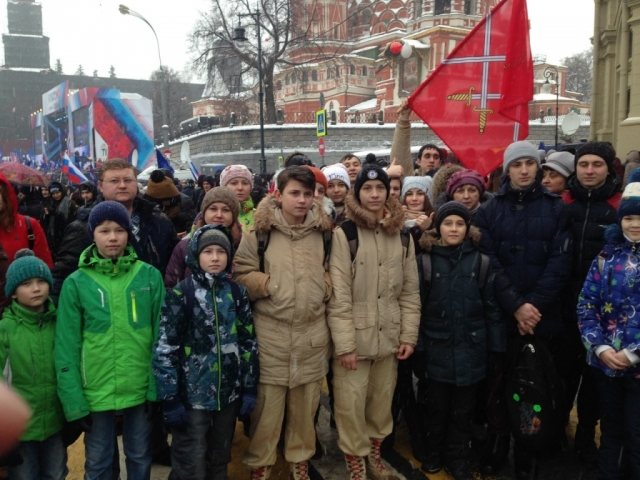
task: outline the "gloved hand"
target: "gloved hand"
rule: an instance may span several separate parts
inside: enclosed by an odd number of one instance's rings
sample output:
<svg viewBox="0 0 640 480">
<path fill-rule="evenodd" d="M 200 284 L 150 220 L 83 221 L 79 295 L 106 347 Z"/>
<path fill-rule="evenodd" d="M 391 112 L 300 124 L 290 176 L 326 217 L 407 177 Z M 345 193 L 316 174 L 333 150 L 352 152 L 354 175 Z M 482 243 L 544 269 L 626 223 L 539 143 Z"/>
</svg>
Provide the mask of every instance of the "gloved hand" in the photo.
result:
<svg viewBox="0 0 640 480">
<path fill-rule="evenodd" d="M 161 403 L 157 402 L 147 401 L 145 405 L 145 409 L 146 417 L 147 421 L 151 421 L 155 418 L 160 414 L 162 409 L 161 407 Z"/>
<path fill-rule="evenodd" d="M 253 394 L 243 394 L 242 399 L 242 404 L 240 408 L 238 416 L 243 417 L 250 415 L 253 410 L 254 410 L 256 406 L 257 400 L 256 396 Z"/>
<path fill-rule="evenodd" d="M 16 447 L 11 450 L 4 455 L 0 457 L 0 467 L 16 467 L 23 464 L 24 460 L 20 453 L 19 448 L 19 443 Z"/>
<path fill-rule="evenodd" d="M 86 416 L 66 423 L 63 428 L 61 433 L 64 446 L 67 447 L 77 441 L 77 440 L 83 432 L 91 432 L 92 428 L 92 419 L 91 414 Z"/>
<path fill-rule="evenodd" d="M 180 429 L 185 427 L 188 422 L 188 416 L 185 408 L 178 398 L 174 397 L 162 401 L 163 420 L 166 427 Z"/>
</svg>

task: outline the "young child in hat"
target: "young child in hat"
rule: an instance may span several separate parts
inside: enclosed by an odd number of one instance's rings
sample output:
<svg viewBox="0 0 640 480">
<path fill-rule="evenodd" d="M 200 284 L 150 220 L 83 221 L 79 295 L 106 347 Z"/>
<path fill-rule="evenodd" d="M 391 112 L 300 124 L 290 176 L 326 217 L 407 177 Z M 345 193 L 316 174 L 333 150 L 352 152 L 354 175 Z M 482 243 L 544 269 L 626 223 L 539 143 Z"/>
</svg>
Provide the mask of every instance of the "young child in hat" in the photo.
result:
<svg viewBox="0 0 640 480">
<path fill-rule="evenodd" d="M 333 202 L 336 212 L 336 217 L 333 225 L 338 226 L 346 220 L 345 205 L 345 201 L 347 194 L 351 187 L 348 171 L 343 164 L 339 163 L 324 168 L 322 171 L 327 179 L 327 185 L 326 194 Z"/>
<path fill-rule="evenodd" d="M 640 414 L 638 410 L 640 403 L 640 316 L 636 313 L 640 300 L 640 274 L 639 265 L 640 229 L 640 168 L 630 174 L 630 180 L 623 193 L 618 210 L 618 223 L 608 227 L 605 233 L 606 245 L 593 262 L 580 295 L 577 310 L 578 320 L 582 341 L 587 350 L 587 361 L 595 380 L 602 409 L 599 465 L 601 478 L 620 478 L 621 472 L 619 460 L 624 450 L 630 461 L 632 471 L 631 478 L 640 478 Z"/>
<path fill-rule="evenodd" d="M 238 414 L 244 416 L 250 414 L 256 403 L 259 370 L 256 341 L 248 296 L 245 288 L 232 281 L 230 275 L 234 250 L 231 234 L 224 225 L 208 225 L 199 229 L 190 241 L 186 260 L 192 275 L 167 292 L 161 315 L 159 339 L 154 350 L 154 370 L 157 382 L 159 398 L 163 404 L 165 425 L 171 428 L 173 436 L 171 451 L 173 473 L 179 478 L 209 478 L 216 480 L 227 480 L 227 465 L 231 459 L 231 445 Z M 207 463 L 206 475 L 202 468 Z"/>
<path fill-rule="evenodd" d="M 478 385 L 485 378 L 488 352 L 506 352 L 506 330 L 502 315 L 494 294 L 494 277 L 489 268 L 489 258 L 485 257 L 484 277 L 482 271 L 482 257 L 478 250 L 480 231 L 471 225 L 471 214 L 463 204 L 452 201 L 441 206 L 435 217 L 435 228 L 423 233 L 420 242 L 423 252 L 418 259 L 421 280 L 422 306 L 419 341 L 414 362 L 420 362 L 419 368 L 426 371 L 427 376 L 423 414 L 426 428 L 425 440 L 426 452 L 422 468 L 429 473 L 437 473 L 444 463 L 446 470 L 457 480 L 472 479 L 468 465 L 471 423 L 475 408 Z"/>
<path fill-rule="evenodd" d="M 17 251 L 16 258 L 7 270 L 5 295 L 13 301 L 4 311 L 0 325 L 0 364 L 4 370 L 0 369 L 0 380 L 9 382 L 13 389 L 23 397 L 32 409 L 32 416 L 26 432 L 21 436 L 18 448 L 13 457 L 13 466 L 9 468 L 9 479 L 36 480 L 47 478 L 54 480 L 63 480 L 69 472 L 66 465 L 67 455 L 61 432 L 64 424 L 64 416 L 56 390 L 56 376 L 54 364 L 54 340 L 56 325 L 56 309 L 48 294 L 53 281 L 48 266 L 29 249 Z"/>
<path fill-rule="evenodd" d="M 55 360 L 58 382 L 58 392 L 66 418 L 84 432 L 86 478 L 110 478 L 114 453 L 116 416 L 122 416 L 124 452 L 126 456 L 127 479 L 149 479 L 152 458 L 150 443 L 152 409 L 148 402 L 156 402 L 156 385 L 152 370 L 152 348 L 157 336 L 160 313 L 165 291 L 161 272 L 154 267 L 139 260 L 129 240 L 132 228 L 130 215 L 123 205 L 114 201 L 104 201 L 93 207 L 88 220 L 88 232 L 94 241 L 80 256 L 79 269 L 65 279 L 59 299 L 59 312 L 55 346 Z"/>
</svg>

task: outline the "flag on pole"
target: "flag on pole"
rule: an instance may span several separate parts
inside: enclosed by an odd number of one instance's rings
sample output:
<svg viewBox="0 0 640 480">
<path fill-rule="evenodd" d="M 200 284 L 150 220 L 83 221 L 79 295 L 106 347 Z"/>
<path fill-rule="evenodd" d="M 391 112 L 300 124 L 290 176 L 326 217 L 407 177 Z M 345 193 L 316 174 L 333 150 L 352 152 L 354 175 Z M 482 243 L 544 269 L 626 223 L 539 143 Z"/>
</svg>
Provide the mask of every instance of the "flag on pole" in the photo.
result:
<svg viewBox="0 0 640 480">
<path fill-rule="evenodd" d="M 157 165 L 159 169 L 167 169 L 174 173 L 174 170 L 168 161 L 160 151 L 160 150 L 156 148 L 156 151 Z"/>
<path fill-rule="evenodd" d="M 67 151 L 65 151 L 63 158 L 63 163 L 62 170 L 68 177 L 69 182 L 79 184 L 88 180 L 86 176 L 82 172 L 70 159 Z"/>
<path fill-rule="evenodd" d="M 409 106 L 444 142 L 456 155 L 467 168 L 476 169 L 483 177 L 501 165 L 504 150 L 512 142 L 525 139 L 529 132 L 528 103 L 533 99 L 533 65 L 529 39 L 529 24 L 525 0 L 502 0 L 461 42 L 409 98 Z"/>
</svg>

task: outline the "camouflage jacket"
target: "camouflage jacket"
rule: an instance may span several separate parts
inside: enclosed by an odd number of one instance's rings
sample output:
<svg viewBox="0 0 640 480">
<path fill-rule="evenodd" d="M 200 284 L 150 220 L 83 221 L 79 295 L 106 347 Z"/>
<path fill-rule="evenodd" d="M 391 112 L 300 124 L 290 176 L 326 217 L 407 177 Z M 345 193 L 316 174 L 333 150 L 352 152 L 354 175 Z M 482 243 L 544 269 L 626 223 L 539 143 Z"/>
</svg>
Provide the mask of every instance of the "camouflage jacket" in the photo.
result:
<svg viewBox="0 0 640 480">
<path fill-rule="evenodd" d="M 187 255 L 187 266 L 192 270 L 192 275 L 167 292 L 161 314 L 159 337 L 155 347 L 153 367 L 157 382 L 158 398 L 162 400 L 178 396 L 188 409 L 220 410 L 247 392 L 255 394 L 259 375 L 258 352 L 251 311 L 246 289 L 230 280 L 231 260 L 225 271 L 216 275 L 206 274 L 200 269 L 197 259 L 197 245 L 199 237 L 204 229 L 217 227 L 202 227 L 194 236 L 190 242 Z"/>
</svg>

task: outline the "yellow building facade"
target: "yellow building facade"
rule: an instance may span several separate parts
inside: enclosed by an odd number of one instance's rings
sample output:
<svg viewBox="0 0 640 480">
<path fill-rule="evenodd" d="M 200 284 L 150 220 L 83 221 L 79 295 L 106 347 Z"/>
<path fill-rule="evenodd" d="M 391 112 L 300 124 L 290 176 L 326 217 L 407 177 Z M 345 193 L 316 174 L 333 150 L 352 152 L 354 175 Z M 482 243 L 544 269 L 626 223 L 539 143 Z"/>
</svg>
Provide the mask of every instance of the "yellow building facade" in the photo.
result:
<svg viewBox="0 0 640 480">
<path fill-rule="evenodd" d="M 640 0 L 594 0 L 595 10 L 594 35 L 593 39 L 594 55 L 591 126 L 590 134 L 591 140 L 611 141 L 622 161 L 630 150 L 640 150 Z"/>
</svg>

